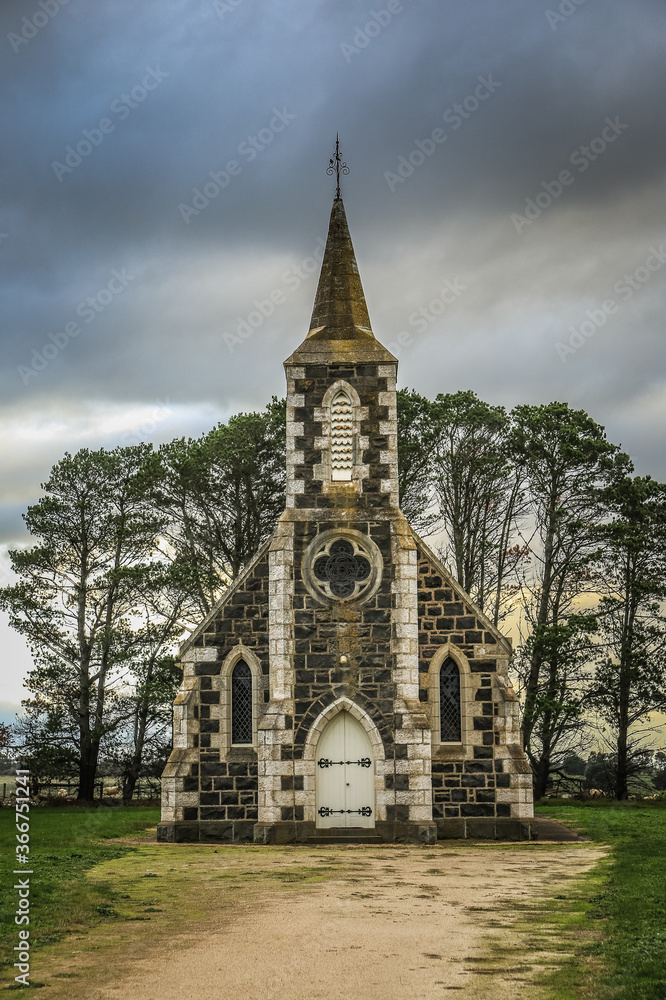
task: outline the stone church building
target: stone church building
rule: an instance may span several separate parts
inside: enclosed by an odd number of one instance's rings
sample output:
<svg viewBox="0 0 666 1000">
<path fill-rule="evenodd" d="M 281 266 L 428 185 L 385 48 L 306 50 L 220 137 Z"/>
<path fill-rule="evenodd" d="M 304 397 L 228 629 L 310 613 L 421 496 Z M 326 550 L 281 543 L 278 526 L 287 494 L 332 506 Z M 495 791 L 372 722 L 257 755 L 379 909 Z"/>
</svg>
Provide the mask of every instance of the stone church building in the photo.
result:
<svg viewBox="0 0 666 1000">
<path fill-rule="evenodd" d="M 405 518 L 399 507 L 396 396 L 397 360 L 373 335 L 340 192 L 335 198 L 309 332 L 287 361 L 287 505 L 273 533 L 181 649 L 183 680 L 174 705 L 173 750 L 162 779 L 162 817 L 157 836 L 162 841 L 248 841 L 278 843 L 339 839 L 434 842 L 438 837 L 528 838 L 532 804 L 531 772 L 521 745 L 517 700 L 508 679 L 511 644 L 480 611 Z"/>
</svg>

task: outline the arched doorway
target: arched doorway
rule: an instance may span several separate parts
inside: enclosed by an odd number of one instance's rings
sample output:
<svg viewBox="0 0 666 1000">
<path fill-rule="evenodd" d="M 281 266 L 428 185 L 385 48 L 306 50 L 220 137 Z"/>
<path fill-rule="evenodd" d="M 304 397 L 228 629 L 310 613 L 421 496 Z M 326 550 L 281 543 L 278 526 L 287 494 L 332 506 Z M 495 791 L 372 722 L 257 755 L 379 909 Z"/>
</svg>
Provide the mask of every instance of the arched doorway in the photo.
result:
<svg viewBox="0 0 666 1000">
<path fill-rule="evenodd" d="M 348 711 L 342 711 L 331 720 L 322 733 L 317 745 L 316 760 L 316 828 L 347 827 L 375 828 L 374 758 L 369 738 L 359 722 Z"/>
</svg>

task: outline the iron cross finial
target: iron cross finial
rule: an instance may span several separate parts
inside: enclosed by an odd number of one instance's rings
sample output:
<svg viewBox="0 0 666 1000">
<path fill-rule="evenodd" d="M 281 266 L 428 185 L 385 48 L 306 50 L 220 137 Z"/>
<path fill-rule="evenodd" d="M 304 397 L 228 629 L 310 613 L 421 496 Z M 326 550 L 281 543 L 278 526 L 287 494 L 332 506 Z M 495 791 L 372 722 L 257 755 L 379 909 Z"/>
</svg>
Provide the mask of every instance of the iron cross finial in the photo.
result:
<svg viewBox="0 0 666 1000">
<path fill-rule="evenodd" d="M 336 147 L 335 156 L 330 158 L 327 170 L 328 175 L 336 174 L 336 199 L 341 198 L 340 185 L 340 174 L 346 175 L 350 173 L 347 164 L 341 158 L 339 148 L 339 134 L 336 133 Z"/>
</svg>

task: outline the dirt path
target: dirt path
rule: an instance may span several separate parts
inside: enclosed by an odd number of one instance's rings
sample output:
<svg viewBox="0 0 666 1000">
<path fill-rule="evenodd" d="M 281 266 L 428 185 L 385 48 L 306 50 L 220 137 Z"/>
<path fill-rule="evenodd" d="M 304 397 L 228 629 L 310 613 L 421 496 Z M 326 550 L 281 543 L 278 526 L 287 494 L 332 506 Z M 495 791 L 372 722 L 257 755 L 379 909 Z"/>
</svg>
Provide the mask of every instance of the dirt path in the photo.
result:
<svg viewBox="0 0 666 1000">
<path fill-rule="evenodd" d="M 64 953 L 65 941 L 52 950 L 48 966 L 48 997 L 93 1000 L 323 1000 L 429 1000 L 453 990 L 464 1000 L 538 998 L 534 981 L 545 969 L 568 958 L 557 928 L 548 918 L 555 900 L 575 891 L 575 882 L 604 855 L 598 847 L 578 845 L 408 848 L 395 846 L 286 849 L 143 848 L 133 856 L 101 866 L 92 876 L 129 890 L 141 880 L 151 878 L 149 911 L 158 915 L 151 927 L 135 923 L 133 936 L 111 924 L 83 938 L 79 954 Z"/>
</svg>

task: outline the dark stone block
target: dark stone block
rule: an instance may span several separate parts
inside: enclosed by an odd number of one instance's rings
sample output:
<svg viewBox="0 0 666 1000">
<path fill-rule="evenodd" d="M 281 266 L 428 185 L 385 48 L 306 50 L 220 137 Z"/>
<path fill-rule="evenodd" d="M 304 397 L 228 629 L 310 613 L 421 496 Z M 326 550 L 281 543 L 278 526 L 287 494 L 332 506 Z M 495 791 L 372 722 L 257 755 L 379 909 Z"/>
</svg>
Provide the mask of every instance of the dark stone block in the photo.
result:
<svg viewBox="0 0 666 1000">
<path fill-rule="evenodd" d="M 183 791 L 186 792 L 199 791 L 199 781 L 198 777 L 185 777 L 183 780 Z"/>
<path fill-rule="evenodd" d="M 233 791 L 226 791 L 224 792 L 220 792 L 219 797 L 219 804 L 222 806 L 237 806 L 239 801 L 238 794 Z"/>
<path fill-rule="evenodd" d="M 208 675 L 211 676 L 219 675 L 220 671 L 220 663 L 206 661 L 204 662 L 197 662 L 195 665 L 195 676 L 200 677 Z"/>
<path fill-rule="evenodd" d="M 468 803 L 461 806 L 461 817 L 494 817 L 495 808 L 493 804 L 476 804 Z M 470 835 L 468 829 L 468 836 Z"/>
<path fill-rule="evenodd" d="M 492 730 L 493 722 L 492 718 L 488 717 L 480 717 L 476 716 L 478 717 L 474 717 L 473 723 L 473 727 L 475 731 L 487 731 Z"/>
<path fill-rule="evenodd" d="M 200 816 L 201 820 L 225 820 L 227 817 L 227 808 L 218 806 L 219 807 L 204 807 L 203 804 L 200 810 Z"/>
<path fill-rule="evenodd" d="M 474 761 L 466 763 L 466 771 L 469 773 L 493 773 L 493 765 L 492 761 Z"/>
<path fill-rule="evenodd" d="M 450 603 L 444 603 L 442 609 L 444 615 L 456 617 L 463 615 L 463 606 L 462 602 L 452 602 Z"/>
<path fill-rule="evenodd" d="M 236 777 L 245 777 L 248 773 L 248 766 L 246 762 L 230 763 L 228 765 L 228 775 Z"/>
<path fill-rule="evenodd" d="M 495 790 L 491 789 L 487 790 L 479 789 L 476 793 L 476 799 L 477 803 L 495 803 Z"/>
<path fill-rule="evenodd" d="M 238 790 L 257 789 L 257 779 L 253 776 L 247 776 L 243 777 L 235 777 L 235 788 Z"/>
<path fill-rule="evenodd" d="M 408 822 L 409 816 L 409 807 L 405 805 L 389 805 L 387 808 L 387 822 Z"/>
<path fill-rule="evenodd" d="M 227 809 L 227 818 L 235 820 L 242 820 L 246 818 L 246 810 L 244 806 L 229 806 Z"/>
<path fill-rule="evenodd" d="M 210 762 L 201 762 L 201 775 L 204 776 L 214 777 L 225 776 L 227 775 L 227 765 L 225 764 Z"/>
<path fill-rule="evenodd" d="M 484 747 L 474 746 L 474 760 L 485 760 L 493 758 L 493 752 L 492 748 L 488 747 Z M 496 767 L 497 770 L 501 770 L 501 767 L 499 768 Z"/>
<path fill-rule="evenodd" d="M 184 807 L 183 812 L 183 817 L 185 821 L 198 820 L 198 815 L 199 811 L 197 807 Z"/>
<path fill-rule="evenodd" d="M 294 786 L 294 780 L 293 776 L 286 776 L 282 775 L 281 778 L 281 790 L 286 791 L 293 790 Z"/>
<path fill-rule="evenodd" d="M 508 818 L 510 817 L 510 803 L 498 803 L 496 807 L 496 813 L 497 817 Z"/>
<path fill-rule="evenodd" d="M 485 787 L 486 783 L 485 775 L 464 774 L 461 778 L 461 786 L 464 788 L 476 788 Z"/>
<path fill-rule="evenodd" d="M 219 720 L 215 719 L 202 719 L 200 722 L 200 729 L 202 733 L 219 733 Z"/>
<path fill-rule="evenodd" d="M 201 806 L 212 806 L 220 804 L 220 793 L 216 792 L 208 792 L 199 794 L 199 799 Z"/>
<path fill-rule="evenodd" d="M 475 700 L 478 702 L 492 702 L 492 691 L 488 688 L 482 688 L 476 691 Z"/>
<path fill-rule="evenodd" d="M 501 788 L 510 788 L 510 774 L 506 773 L 497 773 L 495 779 L 496 787 Z"/>
<path fill-rule="evenodd" d="M 466 789 L 452 789 L 450 795 L 451 793 L 451 802 L 457 802 L 462 803 L 467 802 L 468 798 L 468 794 Z"/>
<path fill-rule="evenodd" d="M 220 691 L 207 691 L 201 690 L 200 695 L 201 703 L 210 705 L 211 704 L 219 704 L 220 700 Z"/>
<path fill-rule="evenodd" d="M 216 791 L 227 791 L 233 789 L 233 778 L 225 776 L 223 777 L 215 777 L 211 779 L 212 783 L 212 789 Z M 202 790 L 203 788 L 203 779 L 202 781 Z"/>
<path fill-rule="evenodd" d="M 281 809 L 281 821 L 294 821 L 294 807 L 286 807 L 282 806 Z"/>
</svg>

